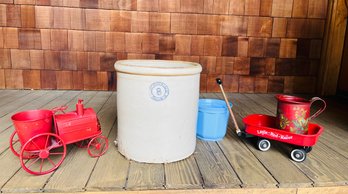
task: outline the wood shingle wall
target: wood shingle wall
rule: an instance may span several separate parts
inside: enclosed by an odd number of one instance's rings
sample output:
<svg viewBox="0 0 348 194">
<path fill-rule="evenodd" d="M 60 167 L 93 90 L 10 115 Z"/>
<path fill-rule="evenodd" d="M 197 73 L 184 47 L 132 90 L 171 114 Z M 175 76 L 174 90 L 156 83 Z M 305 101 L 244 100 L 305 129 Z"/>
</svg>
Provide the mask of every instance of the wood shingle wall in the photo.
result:
<svg viewBox="0 0 348 194">
<path fill-rule="evenodd" d="M 258 93 L 277 92 L 315 92 L 315 85 L 320 62 L 320 53 L 326 18 L 328 0 L 0 0 L 0 88 L 68 89 L 101 90 L 116 90 L 116 80 L 113 65 L 116 60 L 125 59 L 161 59 L 194 61 L 202 64 L 201 85 L 201 92 L 214 92 L 219 90 L 214 80 L 218 76 L 224 79 L 225 91 L 234 92 Z"/>
</svg>

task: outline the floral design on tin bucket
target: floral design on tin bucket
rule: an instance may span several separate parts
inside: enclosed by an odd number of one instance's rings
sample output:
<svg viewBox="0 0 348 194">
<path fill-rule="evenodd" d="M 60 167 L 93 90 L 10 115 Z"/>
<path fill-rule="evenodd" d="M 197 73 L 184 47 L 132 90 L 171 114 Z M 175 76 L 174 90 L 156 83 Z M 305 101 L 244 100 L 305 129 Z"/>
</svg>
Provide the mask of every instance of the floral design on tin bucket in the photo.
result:
<svg viewBox="0 0 348 194">
<path fill-rule="evenodd" d="M 290 123 L 288 119 L 284 116 L 285 115 L 281 113 L 280 116 L 280 127 L 282 130 L 286 128 L 289 124 Z"/>
<path fill-rule="evenodd" d="M 290 127 L 290 132 L 298 134 L 306 134 L 308 131 L 308 118 L 306 118 L 307 109 L 306 111 L 305 109 L 298 107 L 294 107 L 293 109 L 295 112 L 295 117 L 296 119 L 292 121 L 294 127 Z"/>
</svg>

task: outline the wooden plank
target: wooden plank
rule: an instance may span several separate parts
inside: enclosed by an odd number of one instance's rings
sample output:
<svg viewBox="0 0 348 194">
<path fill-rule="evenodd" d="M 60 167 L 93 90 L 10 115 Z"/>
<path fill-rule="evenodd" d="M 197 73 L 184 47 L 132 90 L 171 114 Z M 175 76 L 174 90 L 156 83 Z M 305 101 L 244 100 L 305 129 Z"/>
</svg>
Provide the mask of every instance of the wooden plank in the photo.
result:
<svg viewBox="0 0 348 194">
<path fill-rule="evenodd" d="M 273 0 L 260 0 L 260 16 L 271 16 L 272 8 L 272 6 Z"/>
<path fill-rule="evenodd" d="M 281 187 L 310 187 L 313 182 L 299 169 L 290 161 L 289 157 L 282 152 L 275 146 L 267 152 L 258 151 L 255 147 L 251 142 L 247 140 L 243 140 L 248 148 L 258 159 L 262 164 L 272 175 L 279 183 L 278 186 Z M 234 104 L 234 109 L 237 113 L 237 120 L 241 119 L 249 114 L 257 113 L 264 114 L 271 113 L 267 110 L 259 107 L 259 102 L 254 102 L 249 99 L 241 94 L 234 94 L 229 96 L 229 101 Z M 219 98 L 223 97 L 219 94 L 218 94 Z"/>
<path fill-rule="evenodd" d="M 18 48 L 19 46 L 19 45 L 18 28 L 3 28 L 3 47 L 6 48 Z"/>
<path fill-rule="evenodd" d="M 21 91 L 19 90 L 0 90 L 0 101 L 2 101 L 3 97 L 10 96 L 8 95 L 13 95 L 14 93 L 18 93 Z"/>
<path fill-rule="evenodd" d="M 260 15 L 259 11 L 260 13 L 260 4 L 261 4 L 260 0 L 245 0 L 245 15 L 251 15 L 258 16 Z"/>
<path fill-rule="evenodd" d="M 302 18 L 307 17 L 308 10 L 308 6 L 309 0 L 294 0 L 293 2 L 292 17 L 298 17 Z"/>
<path fill-rule="evenodd" d="M 118 11 L 112 11 L 110 15 L 110 29 L 111 31 L 124 32 L 130 32 L 131 30 L 131 13 L 133 12 L 125 11 L 120 11 L 116 10 Z"/>
<path fill-rule="evenodd" d="M 54 174 L 50 177 L 49 182 L 45 185 L 43 189 L 45 192 L 70 191 L 83 191 L 98 158 L 91 158 L 85 150 L 79 149 L 75 146 L 69 153 L 66 157 L 60 168 L 56 170 Z M 105 108 L 109 110 L 113 102 L 110 97 L 111 92 L 98 92 L 96 96 L 87 103 L 86 102 L 85 107 L 89 107 L 93 108 L 102 121 L 102 118 L 105 124 L 107 122 L 104 120 L 105 116 L 107 117 L 110 112 L 105 112 Z M 104 126 L 104 130 L 112 128 L 113 120 L 108 121 L 109 126 Z M 103 126 L 103 122 L 101 122 L 102 126 Z M 64 184 L 64 187 L 60 186 Z"/>
<path fill-rule="evenodd" d="M 10 101 L 12 102 L 6 104 L 1 107 L 0 113 L 0 117 L 2 117 L 6 115 L 13 110 L 14 110 L 30 102 L 35 99 L 40 97 L 47 93 L 49 91 L 39 91 L 35 92 L 32 92 L 27 95 L 20 97 L 22 98 L 18 98 L 14 101 Z"/>
<path fill-rule="evenodd" d="M 105 31 L 109 31 L 110 29 L 110 16 L 111 10 L 87 9 L 85 10 L 86 24 L 86 29 L 89 30 Z"/>
<path fill-rule="evenodd" d="M 149 0 L 147 1 L 137 1 L 137 10 L 144 11 L 158 11 L 159 9 L 159 0 Z"/>
<path fill-rule="evenodd" d="M 241 183 L 237 176 L 235 172 L 216 143 L 217 142 L 206 142 L 198 140 L 197 143 L 196 150 L 194 154 L 203 179 L 204 184 L 204 188 L 232 188 L 239 187 Z"/>
<path fill-rule="evenodd" d="M 277 1 L 273 1 L 272 6 L 272 16 L 281 17 L 291 17 L 291 14 L 293 6 L 293 0 L 279 0 Z"/>
<path fill-rule="evenodd" d="M 335 95 L 336 93 L 337 86 L 341 63 L 343 52 L 344 41 L 345 33 L 347 25 L 347 17 L 348 11 L 345 5 L 346 1 L 344 0 L 334 0 L 328 2 L 328 18 L 326 24 L 325 33 L 322 46 L 322 53 L 321 62 L 318 79 L 317 85 L 318 91 L 321 95 Z M 313 13 L 309 12 L 310 15 L 317 15 Z"/>
<path fill-rule="evenodd" d="M 324 144 L 319 141 L 314 147 L 313 150 L 306 156 L 308 157 L 305 162 L 301 163 L 295 163 L 298 167 L 302 169 L 314 182 L 314 186 L 331 186 L 344 185 L 348 183 L 348 159 L 343 157 L 342 155 L 338 154 L 333 150 Z"/>
<path fill-rule="evenodd" d="M 0 155 L 0 166 L 2 170 L 1 169 L 0 178 L 0 187 L 2 187 L 21 167 L 20 163 L 17 157 L 9 150 L 6 151 Z"/>
<path fill-rule="evenodd" d="M 0 66 L 3 70 L 1 71 L 6 71 L 2 68 L 11 68 L 11 54 L 10 49 L 1 49 L 0 52 L 0 59 L 1 61 Z M 4 76 L 5 78 L 5 75 Z"/>
<path fill-rule="evenodd" d="M 97 163 L 95 167 L 87 184 L 86 189 L 87 191 L 104 190 L 102 191 L 109 190 L 124 190 L 127 179 L 129 166 L 130 162 L 119 153 L 116 146 L 115 147 L 114 140 L 116 139 L 117 127 L 117 123 L 115 122 L 111 130 L 111 132 L 108 138 L 109 140 L 109 149 L 107 153 L 103 156 L 99 158 Z"/>
<path fill-rule="evenodd" d="M 57 89 L 62 89 L 71 90 L 73 87 L 73 80 L 72 76 L 73 72 L 71 71 L 57 71 L 56 73 Z"/>
<path fill-rule="evenodd" d="M 75 8 L 70 10 L 71 20 L 71 28 L 74 29 L 85 29 L 86 24 L 85 9 L 81 9 Z"/>
<path fill-rule="evenodd" d="M 11 4 L 13 5 L 7 5 L 6 9 L 7 19 L 6 17 L 7 21 L 6 26 L 16 27 L 20 27 L 21 25 L 21 20 L 20 16 L 21 14 L 20 5 L 15 5 Z"/>
<path fill-rule="evenodd" d="M 53 7 L 53 28 L 59 28 L 66 29 L 70 29 L 71 23 L 71 15 L 70 8 L 57 7 Z"/>
<path fill-rule="evenodd" d="M 57 51 L 44 50 L 44 64 L 45 68 L 43 69 L 59 70 L 61 66 L 61 52 Z M 43 71 L 40 73 L 43 75 L 47 72 Z M 46 76 L 49 77 L 56 77 L 54 76 Z"/>
<path fill-rule="evenodd" d="M 254 17 L 249 17 L 248 19 L 248 23 L 247 36 L 266 37 L 271 37 L 272 31 L 272 25 L 273 21 L 271 17 L 261 17 L 258 16 Z"/>
<path fill-rule="evenodd" d="M 197 34 L 197 14 L 184 14 L 175 13 L 171 14 L 171 31 L 172 33 L 189 34 Z"/>
<path fill-rule="evenodd" d="M 204 1 L 202 0 L 181 0 L 181 12 L 190 13 L 203 13 L 204 5 Z"/>
<path fill-rule="evenodd" d="M 348 193 L 348 186 L 340 186 L 336 187 L 324 187 L 306 188 L 298 188 L 297 190 L 297 194 L 309 194 L 326 193 L 338 194 L 343 193 Z"/>
<path fill-rule="evenodd" d="M 275 187 L 278 183 L 274 178 L 262 164 L 246 146 L 236 135 L 234 131 L 234 127 L 232 127 L 232 133 L 229 128 L 228 133 L 223 140 L 218 142 L 220 148 L 236 172 L 238 176 L 242 183 L 241 187 L 253 188 L 260 187 L 264 188 L 271 187 Z M 216 98 L 217 96 L 213 94 L 203 94 L 202 97 L 207 98 Z M 238 119 L 238 125 L 243 127 L 242 121 Z M 233 126 L 230 118 L 229 126 Z"/>
<path fill-rule="evenodd" d="M 7 6 L 5 4 L 1 4 L 0 7 L 0 24 L 1 26 L 5 26 L 7 22 L 7 12 L 6 14 L 7 10 Z"/>
<path fill-rule="evenodd" d="M 286 18 L 274 18 L 273 20 L 272 37 L 284 37 L 286 36 L 287 20 Z"/>
<path fill-rule="evenodd" d="M 36 26 L 38 28 L 49 28 L 53 27 L 53 7 L 47 6 L 35 6 L 35 10 Z"/>
<path fill-rule="evenodd" d="M 232 127 L 232 134 L 228 133 L 223 140 L 218 142 L 218 144 L 222 150 L 228 160 L 235 170 L 238 176 L 241 180 L 243 188 L 261 188 L 276 187 L 277 183 L 278 183 L 267 170 L 259 161 L 253 154 L 238 137 L 237 138 L 234 131 L 234 127 Z M 239 122 L 240 127 L 242 122 Z"/>
<path fill-rule="evenodd" d="M 154 54 L 159 52 L 159 34 L 146 34 L 148 35 L 143 35 L 142 40 L 142 53 L 146 53 L 150 54 L 152 53 Z"/>
<path fill-rule="evenodd" d="M 30 69 L 44 69 L 45 65 L 45 62 L 43 52 L 44 54 L 43 50 L 30 50 L 30 54 L 29 52 L 30 58 Z"/>
<path fill-rule="evenodd" d="M 245 12 L 245 0 L 242 1 L 238 0 L 230 0 L 229 13 L 233 15 L 243 15 Z"/>
<path fill-rule="evenodd" d="M 102 192 L 104 194 L 163 194 L 161 193 L 168 194 L 221 194 L 227 194 L 231 193 L 240 194 L 261 193 L 280 194 L 296 194 L 297 190 L 296 188 L 284 188 L 278 189 L 280 188 L 256 189 L 243 189 L 237 188 L 239 189 L 233 188 L 235 189 L 197 189 L 189 190 L 185 189 L 179 190 L 158 190 L 136 191 L 106 191 Z M 316 191 L 320 192 L 321 190 L 324 191 L 328 191 L 330 188 L 334 190 L 334 194 L 341 192 L 346 191 L 346 189 L 342 187 L 326 187 L 322 188 L 317 188 Z M 100 191 L 95 192 L 91 191 L 93 192 L 84 192 L 84 194 L 96 194 L 101 193 Z M 58 194 L 74 194 L 72 193 L 55 193 Z"/>
<path fill-rule="evenodd" d="M 50 49 L 51 47 L 51 30 L 49 29 L 42 29 L 40 30 L 41 34 L 41 45 L 42 49 Z"/>
<path fill-rule="evenodd" d="M 313 0 L 309 0 L 308 7 L 308 18 L 326 18 L 328 6 L 328 1 L 326 0 L 319 0 L 315 1 Z"/>
<path fill-rule="evenodd" d="M 164 169 L 165 167 L 166 186 L 165 184 L 166 189 L 197 189 L 202 188 L 203 182 L 201 175 L 194 156 L 192 155 L 186 159 L 177 162 L 169 163 L 165 164 Z"/>
<path fill-rule="evenodd" d="M 35 8 L 34 6 L 30 6 L 22 5 L 21 8 L 21 26 L 27 28 L 35 28 Z"/>
<path fill-rule="evenodd" d="M 221 44 L 222 46 L 222 38 L 219 36 L 205 36 L 204 39 L 203 54 L 206 56 L 221 56 L 222 49 Z"/>
<path fill-rule="evenodd" d="M 227 15 L 225 16 L 221 16 L 221 31 L 221 35 L 243 36 L 246 36 L 247 32 L 247 26 L 248 18 L 247 18 L 240 16 L 231 16 Z"/>
<path fill-rule="evenodd" d="M 29 50 L 18 50 L 13 49 L 11 50 L 11 54 L 12 68 L 15 69 L 30 69 L 30 59 Z"/>
<path fill-rule="evenodd" d="M 93 31 L 84 31 L 83 34 L 84 32 L 83 38 L 84 36 L 84 51 L 95 51 L 96 39 L 96 33 Z"/>
<path fill-rule="evenodd" d="M 149 18 L 149 32 L 156 33 L 170 33 L 170 13 L 161 13 L 151 12 Z"/>
<path fill-rule="evenodd" d="M 42 189 L 52 175 L 53 173 L 39 176 L 34 176 L 26 172 L 22 169 L 18 169 L 16 174 L 4 185 L 2 189 L 3 191 L 12 192 L 42 192 Z M 75 109 L 75 105 L 78 98 L 85 99 L 87 103 L 91 98 L 95 96 L 96 92 L 85 92 L 81 93 L 80 91 L 68 91 L 61 97 L 45 105 L 43 108 L 51 109 L 51 108 L 63 105 L 69 106 L 68 107 L 67 111 L 71 111 Z M 70 150 L 71 148 L 69 145 L 68 149 Z M 67 162 L 64 160 L 63 164 Z"/>
<path fill-rule="evenodd" d="M 149 24 L 150 16 L 149 12 L 132 12 L 131 21 L 131 32 L 149 32 Z"/>
<path fill-rule="evenodd" d="M 297 43 L 297 39 L 281 39 L 280 45 L 279 56 L 281 58 L 296 58 Z"/>
<path fill-rule="evenodd" d="M 51 31 L 51 49 L 54 50 L 68 50 L 68 35 L 67 30 L 63 30 L 53 29 Z"/>
<path fill-rule="evenodd" d="M 138 191 L 105 191 L 101 193 L 106 194 L 161 194 L 194 194 L 227 194 L 231 193 L 240 194 L 261 193 L 278 194 L 307 194 L 326 193 L 339 194 L 348 192 L 348 186 L 338 186 L 336 187 L 326 187 L 304 188 L 264 188 L 266 189 L 258 188 L 248 188 L 240 189 L 242 188 L 235 189 L 237 188 L 231 189 L 197 189 L 189 190 L 185 189 L 179 190 L 158 190 Z M 100 193 L 99 191 L 95 192 L 84 192 L 84 194 L 96 194 Z M 55 193 L 58 194 L 74 194 L 72 193 L 67 193 Z"/>
<path fill-rule="evenodd" d="M 0 99 L 0 107 L 4 105 L 6 105 L 11 102 L 15 101 L 20 98 L 33 92 L 34 91 L 26 90 L 21 90 L 23 91 L 15 90 L 10 90 L 14 92 L 7 92 L 9 90 L 4 90 L 0 93 L 2 93 L 7 95 L 3 95 Z M 6 91 L 6 92 L 2 92 L 5 91 Z"/>
<path fill-rule="evenodd" d="M 147 190 L 160 189 L 164 189 L 165 180 L 164 173 L 164 165 L 162 164 L 153 164 L 141 163 L 134 161 L 130 161 L 130 164 L 128 178 L 125 189 L 128 190 Z"/>
</svg>

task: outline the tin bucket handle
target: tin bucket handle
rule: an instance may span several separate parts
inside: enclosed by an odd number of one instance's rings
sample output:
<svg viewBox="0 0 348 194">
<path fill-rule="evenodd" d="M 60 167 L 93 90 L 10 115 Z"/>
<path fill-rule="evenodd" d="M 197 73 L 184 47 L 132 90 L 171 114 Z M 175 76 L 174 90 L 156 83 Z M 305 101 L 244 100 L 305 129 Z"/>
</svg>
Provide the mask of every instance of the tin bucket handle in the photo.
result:
<svg viewBox="0 0 348 194">
<path fill-rule="evenodd" d="M 310 115 L 309 120 L 313 119 L 315 118 L 325 110 L 326 106 L 326 102 L 322 99 L 318 97 L 313 97 L 310 101 L 310 106 L 316 101 L 321 101 L 323 105 L 320 109 L 311 116 Z"/>
</svg>

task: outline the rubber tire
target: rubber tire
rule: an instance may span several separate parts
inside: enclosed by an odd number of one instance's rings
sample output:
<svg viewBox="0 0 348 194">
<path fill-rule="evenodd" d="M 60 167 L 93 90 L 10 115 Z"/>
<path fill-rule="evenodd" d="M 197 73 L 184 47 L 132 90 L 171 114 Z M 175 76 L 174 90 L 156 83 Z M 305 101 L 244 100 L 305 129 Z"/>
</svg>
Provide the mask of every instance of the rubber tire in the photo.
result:
<svg viewBox="0 0 348 194">
<path fill-rule="evenodd" d="M 269 150 L 271 146 L 271 144 L 269 140 L 265 139 L 259 139 L 257 142 L 257 147 L 259 150 L 264 152 Z"/>
<path fill-rule="evenodd" d="M 306 151 L 303 149 L 293 149 L 291 152 L 290 156 L 292 157 L 290 158 L 296 162 L 303 162 L 306 158 Z"/>
</svg>

